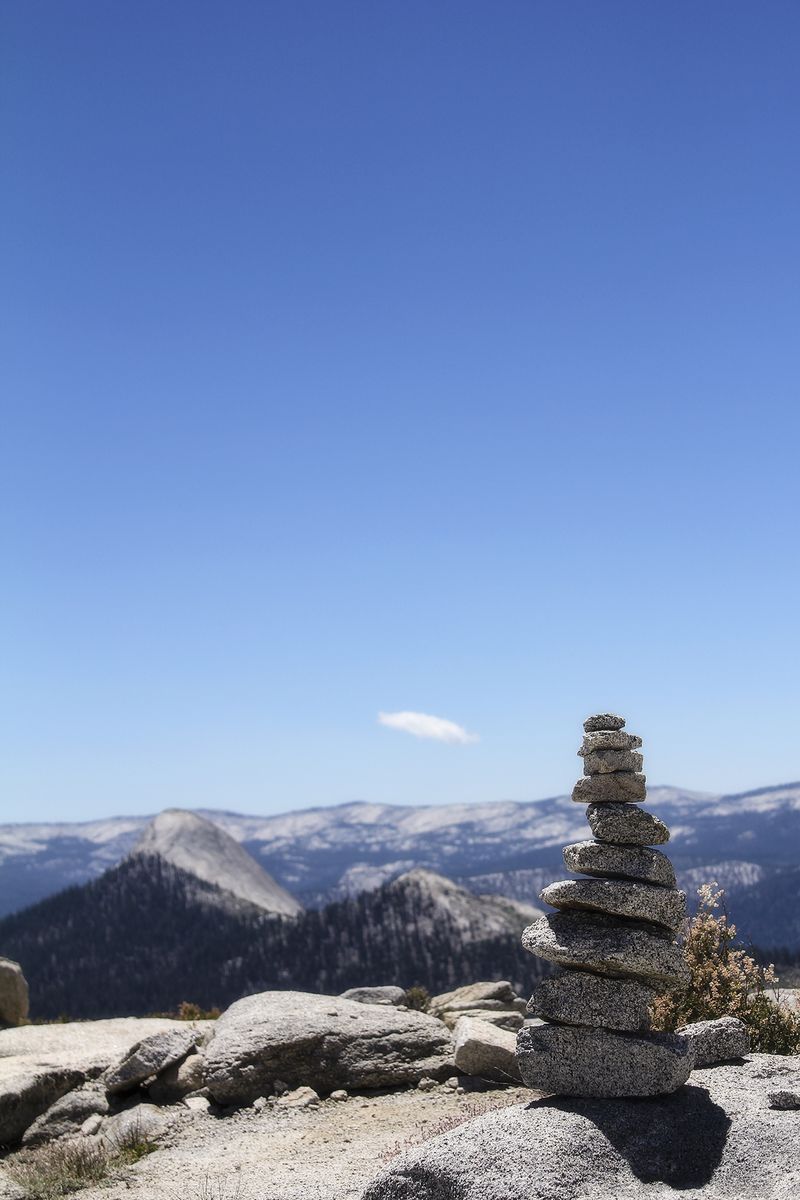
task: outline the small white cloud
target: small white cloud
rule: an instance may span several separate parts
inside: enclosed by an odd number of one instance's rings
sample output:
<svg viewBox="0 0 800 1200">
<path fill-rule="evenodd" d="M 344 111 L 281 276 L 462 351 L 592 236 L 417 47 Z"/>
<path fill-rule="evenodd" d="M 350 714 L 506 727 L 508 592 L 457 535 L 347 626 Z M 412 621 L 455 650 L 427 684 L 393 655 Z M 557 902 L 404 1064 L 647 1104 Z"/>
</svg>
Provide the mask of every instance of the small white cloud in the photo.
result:
<svg viewBox="0 0 800 1200">
<path fill-rule="evenodd" d="M 434 740 L 452 744 L 467 744 L 479 741 L 478 735 L 469 732 L 461 726 L 447 719 L 428 714 L 417 712 L 404 711 L 391 713 L 379 712 L 378 717 L 379 724 L 408 733 L 416 737 Z"/>
</svg>

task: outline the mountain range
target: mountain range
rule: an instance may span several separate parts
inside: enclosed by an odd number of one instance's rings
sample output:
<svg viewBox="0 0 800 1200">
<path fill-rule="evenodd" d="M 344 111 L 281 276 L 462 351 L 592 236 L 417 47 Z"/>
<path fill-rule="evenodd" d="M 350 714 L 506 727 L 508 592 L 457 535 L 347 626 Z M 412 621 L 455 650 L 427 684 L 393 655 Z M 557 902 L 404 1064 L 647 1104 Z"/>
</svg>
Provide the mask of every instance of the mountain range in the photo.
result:
<svg viewBox="0 0 800 1200">
<path fill-rule="evenodd" d="M 432 806 L 355 803 L 266 817 L 198 809 L 198 814 L 238 843 L 262 870 L 256 873 L 232 862 L 221 872 L 218 851 L 211 855 L 216 865 L 204 875 L 199 843 L 187 857 L 171 857 L 162 836 L 159 853 L 178 867 L 232 892 L 231 877 L 248 878 L 242 898 L 286 915 L 303 908 L 318 908 L 377 888 L 419 867 L 448 877 L 472 893 L 494 893 L 535 905 L 540 887 L 563 874 L 561 846 L 589 835 L 583 807 L 562 796 L 538 801 Z M 800 782 L 722 796 L 658 786 L 648 789 L 648 806 L 666 821 L 672 832 L 669 850 L 682 884 L 692 894 L 700 882 L 713 878 L 726 889 L 729 906 L 744 939 L 766 947 L 800 947 L 800 915 L 794 902 L 800 882 Z M 86 823 L 0 825 L 0 913 L 10 913 L 75 883 L 87 882 L 122 861 L 142 837 L 151 819 L 122 817 Z M 162 825 L 182 818 L 161 816 Z"/>
</svg>

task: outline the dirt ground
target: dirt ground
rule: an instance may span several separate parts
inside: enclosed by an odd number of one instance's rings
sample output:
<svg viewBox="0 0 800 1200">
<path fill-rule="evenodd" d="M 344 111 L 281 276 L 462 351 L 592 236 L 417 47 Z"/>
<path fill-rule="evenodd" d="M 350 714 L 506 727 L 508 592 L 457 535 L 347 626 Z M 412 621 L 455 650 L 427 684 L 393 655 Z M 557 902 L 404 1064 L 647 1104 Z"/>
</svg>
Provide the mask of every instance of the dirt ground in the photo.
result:
<svg viewBox="0 0 800 1200">
<path fill-rule="evenodd" d="M 396 1153 L 479 1113 L 510 1104 L 527 1103 L 533 1094 L 522 1088 L 497 1089 L 459 1095 L 442 1085 L 429 1092 L 410 1091 L 352 1096 L 346 1102 L 324 1101 L 314 1108 L 294 1109 L 279 1106 L 259 1112 L 249 1108 L 221 1117 L 176 1107 L 163 1111 L 175 1114 L 175 1121 L 155 1152 L 112 1176 L 101 1185 L 77 1193 L 81 1200 L 326 1200 L 358 1200 L 369 1179 Z M 22 1195 L 0 1162 L 0 1199 L 14 1200 Z"/>
</svg>

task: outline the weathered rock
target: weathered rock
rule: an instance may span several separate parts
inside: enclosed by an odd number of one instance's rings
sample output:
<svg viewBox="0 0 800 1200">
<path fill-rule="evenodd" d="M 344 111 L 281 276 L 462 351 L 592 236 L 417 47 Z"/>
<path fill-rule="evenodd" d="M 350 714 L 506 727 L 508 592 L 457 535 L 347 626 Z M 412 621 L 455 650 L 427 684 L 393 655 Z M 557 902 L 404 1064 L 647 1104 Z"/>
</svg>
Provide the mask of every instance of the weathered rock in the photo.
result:
<svg viewBox="0 0 800 1200">
<path fill-rule="evenodd" d="M 604 713 L 599 713 L 588 717 L 583 723 L 584 732 L 589 733 L 599 731 L 617 731 L 623 729 L 626 723 L 625 718 L 616 714 Z"/>
<path fill-rule="evenodd" d="M 616 774 L 585 776 L 577 781 L 572 792 L 572 800 L 579 803 L 625 803 L 644 802 L 646 798 L 646 776 L 640 773 L 628 772 L 620 772 Z"/>
<path fill-rule="evenodd" d="M 641 753 L 635 751 L 604 750 L 588 752 L 584 755 L 584 775 L 594 775 L 621 772 L 637 773 L 642 771 L 643 757 Z"/>
<path fill-rule="evenodd" d="M 531 1088 L 539 1092 L 573 1096 L 620 1097 L 654 1096 L 674 1091 L 686 1082 L 694 1066 L 694 1054 L 691 1041 L 677 1034 L 661 1033 L 630 1033 L 534 1021 L 523 1028 L 517 1036 L 517 1060 L 523 1081 Z"/>
<path fill-rule="evenodd" d="M 669 988 L 689 981 L 689 971 L 684 955 L 666 934 L 651 927 L 624 925 L 612 918 L 599 914 L 572 912 L 557 912 L 540 919 L 523 931 L 522 942 L 525 949 L 559 965 L 592 971 L 611 976 L 628 975 Z"/>
<path fill-rule="evenodd" d="M 676 880 L 674 869 L 669 859 L 659 851 L 646 846 L 617 845 L 610 843 L 587 840 L 565 846 L 563 852 L 564 861 L 569 870 L 593 876 L 625 878 L 655 884 L 669 888 L 675 888 Z"/>
<path fill-rule="evenodd" d="M 500 1029 L 482 1020 L 469 1017 L 461 1017 L 455 1026 L 455 1066 L 460 1073 L 502 1083 L 518 1083 L 521 1075 L 516 1060 L 516 1034 Z"/>
<path fill-rule="evenodd" d="M 437 1081 L 429 1077 L 424 1077 L 418 1081 L 417 1088 L 419 1091 L 426 1092 L 434 1090 L 438 1086 Z"/>
<path fill-rule="evenodd" d="M 387 985 L 385 986 L 363 987 L 351 988 L 340 994 L 342 998 L 351 1000 L 359 1003 L 370 1004 L 399 1005 L 405 1003 L 406 991 L 402 987 Z"/>
<path fill-rule="evenodd" d="M 792 1200 L 798 1194 L 800 1114 L 770 1109 L 765 1102 L 763 1070 L 768 1072 L 776 1090 L 800 1068 L 800 1058 L 759 1055 L 744 1064 L 694 1072 L 688 1085 L 673 1094 L 646 1100 L 554 1097 L 493 1111 L 409 1150 L 385 1167 L 364 1193 L 361 1200 L 610 1200 L 664 1200 L 672 1196 L 695 1200 Z"/>
<path fill-rule="evenodd" d="M 342 1103 L 347 1102 L 349 1095 L 345 1089 L 336 1089 L 330 1093 L 330 1099 L 338 1103 Z"/>
<path fill-rule="evenodd" d="M 694 1048 L 697 1067 L 707 1067 L 715 1064 L 745 1057 L 750 1051 L 750 1040 L 747 1028 L 741 1020 L 731 1016 L 698 1022 L 684 1026 L 677 1031 L 690 1039 Z"/>
<path fill-rule="evenodd" d="M 195 1052 L 189 1054 L 183 1061 L 173 1064 L 161 1073 L 158 1077 L 147 1089 L 149 1097 L 157 1104 L 172 1104 L 203 1087 L 203 1055 Z"/>
<path fill-rule="evenodd" d="M 0 956 L 0 1025 L 18 1026 L 27 1020 L 29 1011 L 29 999 L 28 986 L 20 964 L 13 960 Z"/>
<path fill-rule="evenodd" d="M 490 982 L 479 982 L 460 987 L 452 991 L 434 996 L 429 1003 L 429 1012 L 435 1015 L 445 1011 L 454 1009 L 461 1005 L 466 1005 L 472 1008 L 485 1002 L 497 1002 L 511 1007 L 519 998 L 509 981 L 502 980 Z"/>
<path fill-rule="evenodd" d="M 583 739 L 582 745 L 577 754 L 582 757 L 589 753 L 608 750 L 635 750 L 642 746 L 642 740 L 640 736 L 627 733 L 623 731 L 598 731 L 586 733 Z"/>
<path fill-rule="evenodd" d="M 543 889 L 540 899 L 558 909 L 591 910 L 655 923 L 674 931 L 678 929 L 686 913 L 685 893 L 665 887 L 619 879 L 592 878 L 556 882 Z"/>
<path fill-rule="evenodd" d="M 111 1095 L 131 1090 L 151 1076 L 157 1075 L 173 1064 L 183 1060 L 196 1045 L 202 1033 L 190 1023 L 182 1029 L 170 1029 L 150 1036 L 133 1047 L 124 1060 L 105 1073 L 104 1081 L 107 1093 Z"/>
<path fill-rule="evenodd" d="M 657 817 L 633 804 L 593 803 L 587 806 L 587 819 L 594 836 L 598 841 L 617 843 L 656 846 L 669 842 L 670 833 L 668 827 Z"/>
<path fill-rule="evenodd" d="M 102 1127 L 103 1121 L 103 1117 L 99 1113 L 92 1114 L 84 1120 L 80 1127 L 80 1134 L 86 1137 L 91 1137 L 99 1133 Z"/>
<path fill-rule="evenodd" d="M 211 1107 L 211 1103 L 207 1096 L 200 1095 L 190 1095 L 183 1098 L 182 1105 L 191 1111 L 199 1113 L 207 1113 Z"/>
<path fill-rule="evenodd" d="M 31 1147 L 65 1136 L 74 1136 L 80 1131 L 88 1118 L 93 1115 L 104 1116 L 109 1112 L 109 1105 L 104 1089 L 95 1082 L 90 1082 L 67 1093 L 54 1102 L 46 1111 L 39 1116 L 27 1130 L 23 1138 L 23 1145 Z"/>
<path fill-rule="evenodd" d="M 446 1079 L 453 1071 L 453 1040 L 445 1025 L 433 1016 L 384 1005 L 364 1005 L 340 998 L 295 992 L 267 992 L 239 999 L 218 1019 L 205 1051 L 204 1079 L 213 1098 L 223 1104 L 250 1104 L 258 1095 L 269 1094 L 277 1077 L 292 1087 L 308 1084 L 323 1093 L 339 1088 L 374 1088 L 415 1082 L 424 1075 Z"/>
<path fill-rule="evenodd" d="M 172 1123 L 173 1118 L 169 1111 L 148 1103 L 141 1103 L 105 1119 L 102 1132 L 103 1141 L 113 1150 L 139 1140 L 155 1141 L 166 1133 Z"/>
<path fill-rule="evenodd" d="M 544 979 L 536 985 L 528 1005 L 528 1012 L 533 1016 L 574 1025 L 587 1026 L 599 1026 L 614 1030 L 633 1032 L 649 1030 L 651 1022 L 650 1010 L 659 990 L 633 979 L 611 978 L 577 970 L 562 970 L 558 974 Z"/>
<path fill-rule="evenodd" d="M 500 1029 L 515 1031 L 521 1027 L 524 1021 L 524 1015 L 521 1011 L 504 1009 L 497 1011 L 486 1010 L 482 1008 L 463 1010 L 448 1010 L 443 1013 L 441 1018 L 449 1029 L 453 1029 L 461 1017 L 470 1017 L 483 1021 Z"/>
<path fill-rule="evenodd" d="M 767 1092 L 767 1099 L 770 1108 L 783 1111 L 800 1110 L 800 1090 L 784 1090 Z"/>
<path fill-rule="evenodd" d="M 37 1117 L 59 1098 L 88 1079 L 95 1077 L 127 1053 L 131 1045 L 156 1032 L 176 1027 L 185 1028 L 185 1023 L 159 1018 L 120 1018 L 116 1019 L 47 1025 L 28 1025 L 0 1031 L 0 1145 L 15 1144 Z"/>
</svg>

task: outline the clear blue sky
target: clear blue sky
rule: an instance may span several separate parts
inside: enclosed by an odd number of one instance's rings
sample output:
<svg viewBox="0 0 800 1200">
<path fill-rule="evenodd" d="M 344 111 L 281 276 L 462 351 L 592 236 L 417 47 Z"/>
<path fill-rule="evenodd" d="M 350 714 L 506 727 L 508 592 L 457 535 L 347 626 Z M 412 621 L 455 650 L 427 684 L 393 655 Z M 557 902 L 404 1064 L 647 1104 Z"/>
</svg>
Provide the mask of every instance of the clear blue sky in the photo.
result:
<svg viewBox="0 0 800 1200">
<path fill-rule="evenodd" d="M 582 716 L 599 707 L 622 711 L 645 740 L 650 781 L 732 791 L 800 778 L 799 629 L 800 6 L 792 2 L 464 2 L 6 0 L 0 13 L 3 187 L 0 191 L 2 254 L 2 677 L 0 812 L 5 820 L 76 818 L 196 804 L 266 812 L 351 800 L 434 802 L 542 797 L 572 785 Z M 438 714 L 480 735 L 473 744 L 440 744 L 377 724 L 378 711 Z"/>
</svg>

